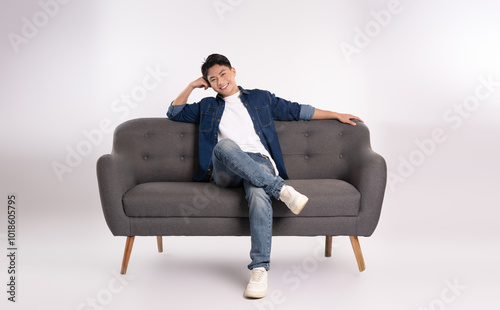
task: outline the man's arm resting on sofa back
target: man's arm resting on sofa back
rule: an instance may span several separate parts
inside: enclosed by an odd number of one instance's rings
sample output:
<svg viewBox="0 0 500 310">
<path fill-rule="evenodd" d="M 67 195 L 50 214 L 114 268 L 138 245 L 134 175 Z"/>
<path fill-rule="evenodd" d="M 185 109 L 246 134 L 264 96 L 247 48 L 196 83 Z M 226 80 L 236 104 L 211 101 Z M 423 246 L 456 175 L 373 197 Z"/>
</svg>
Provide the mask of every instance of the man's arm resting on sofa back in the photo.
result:
<svg viewBox="0 0 500 310">
<path fill-rule="evenodd" d="M 347 114 L 330 111 L 324 110 L 319 109 L 315 108 L 314 114 L 312 118 L 313 120 L 318 119 L 336 119 L 343 123 L 346 123 L 352 125 L 357 125 L 350 119 L 356 119 L 362 122 L 363 122 L 360 118 L 351 114 Z"/>
</svg>

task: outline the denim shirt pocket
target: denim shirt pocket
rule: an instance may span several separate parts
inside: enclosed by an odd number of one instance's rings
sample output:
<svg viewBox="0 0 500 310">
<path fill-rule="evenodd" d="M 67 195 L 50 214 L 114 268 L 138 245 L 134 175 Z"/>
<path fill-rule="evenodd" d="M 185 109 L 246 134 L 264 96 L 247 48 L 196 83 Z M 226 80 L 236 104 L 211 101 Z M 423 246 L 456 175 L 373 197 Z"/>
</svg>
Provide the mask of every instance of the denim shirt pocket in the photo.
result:
<svg viewBox="0 0 500 310">
<path fill-rule="evenodd" d="M 273 118 L 272 118 L 269 106 L 264 106 L 262 107 L 256 107 L 255 109 L 261 126 L 263 127 L 267 127 L 271 125 L 273 120 Z"/>
<path fill-rule="evenodd" d="M 213 127 L 213 124 L 215 120 L 215 113 L 211 112 L 201 112 L 200 125 L 200 131 L 203 132 L 208 132 L 212 131 Z"/>
<path fill-rule="evenodd" d="M 204 106 L 204 107 L 200 113 L 200 132 L 210 132 L 213 130 L 214 124 L 218 110 L 218 106 L 208 105 L 206 106 Z"/>
</svg>

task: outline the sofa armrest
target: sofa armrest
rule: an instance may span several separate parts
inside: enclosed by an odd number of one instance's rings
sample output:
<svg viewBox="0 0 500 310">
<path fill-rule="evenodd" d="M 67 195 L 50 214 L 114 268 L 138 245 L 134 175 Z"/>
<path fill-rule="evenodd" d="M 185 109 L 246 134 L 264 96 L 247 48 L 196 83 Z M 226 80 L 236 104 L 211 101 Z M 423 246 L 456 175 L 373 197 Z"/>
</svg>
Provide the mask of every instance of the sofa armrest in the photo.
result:
<svg viewBox="0 0 500 310">
<path fill-rule="evenodd" d="M 97 162 L 97 175 L 100 197 L 103 210 L 106 222 L 113 235 L 118 236 L 130 236 L 131 227 L 129 219 L 124 212 L 122 198 L 125 192 L 137 184 L 136 183 L 132 167 L 121 162 L 118 155 L 107 154 L 100 157 Z"/>
<path fill-rule="evenodd" d="M 383 157 L 374 151 L 369 147 L 366 148 L 360 149 L 356 161 L 353 162 L 346 181 L 356 187 L 361 194 L 360 210 L 357 218 L 356 231 L 358 236 L 370 236 L 375 229 L 378 223 L 381 211 L 385 190 L 387 178 L 387 170 L 386 163 Z"/>
</svg>

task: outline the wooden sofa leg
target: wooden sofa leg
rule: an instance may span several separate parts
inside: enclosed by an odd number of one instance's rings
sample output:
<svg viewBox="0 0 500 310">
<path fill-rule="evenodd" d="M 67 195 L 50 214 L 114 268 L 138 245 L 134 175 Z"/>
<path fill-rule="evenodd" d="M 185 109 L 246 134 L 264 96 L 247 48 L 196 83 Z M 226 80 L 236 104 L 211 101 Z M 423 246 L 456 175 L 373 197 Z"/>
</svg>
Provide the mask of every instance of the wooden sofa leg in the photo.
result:
<svg viewBox="0 0 500 310">
<path fill-rule="evenodd" d="M 332 249 L 332 236 L 326 236 L 325 249 L 325 257 L 331 257 Z"/>
<path fill-rule="evenodd" d="M 127 269 L 129 260 L 130 258 L 135 236 L 128 236 L 126 242 L 124 254 L 122 263 L 121 272 L 122 275 L 126 274 Z"/>
<path fill-rule="evenodd" d="M 365 265 L 359 242 L 358 237 L 356 236 L 350 236 L 350 239 L 354 252 L 357 262 L 360 273 L 361 272 L 365 270 Z"/>
<path fill-rule="evenodd" d="M 163 252 L 163 247 L 162 236 L 157 236 L 157 240 L 158 252 L 161 253 Z"/>
</svg>

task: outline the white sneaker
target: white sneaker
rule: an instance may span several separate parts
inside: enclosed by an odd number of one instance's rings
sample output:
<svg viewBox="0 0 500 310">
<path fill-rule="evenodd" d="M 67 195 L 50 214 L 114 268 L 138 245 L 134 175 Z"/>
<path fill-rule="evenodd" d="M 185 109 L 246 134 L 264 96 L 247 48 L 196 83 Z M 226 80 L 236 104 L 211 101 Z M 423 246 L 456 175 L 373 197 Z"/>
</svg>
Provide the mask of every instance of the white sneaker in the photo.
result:
<svg viewBox="0 0 500 310">
<path fill-rule="evenodd" d="M 245 291 L 245 297 L 250 298 L 262 298 L 267 295 L 268 285 L 268 277 L 267 270 L 263 267 L 258 267 L 251 270 L 251 275 L 250 280 Z"/>
<path fill-rule="evenodd" d="M 281 190 L 279 199 L 284 202 L 289 209 L 295 214 L 299 214 L 305 206 L 308 201 L 308 197 L 298 192 L 292 187 L 288 185 L 284 185 Z"/>
</svg>

